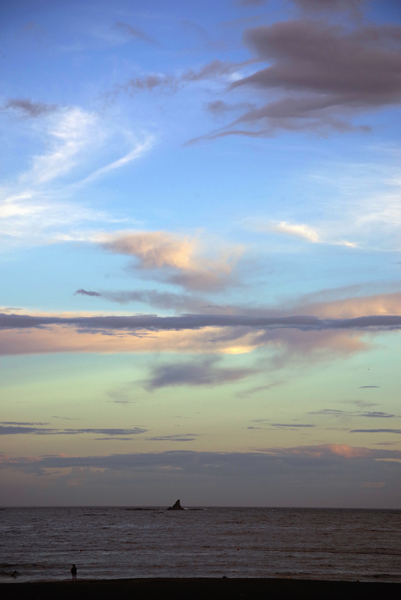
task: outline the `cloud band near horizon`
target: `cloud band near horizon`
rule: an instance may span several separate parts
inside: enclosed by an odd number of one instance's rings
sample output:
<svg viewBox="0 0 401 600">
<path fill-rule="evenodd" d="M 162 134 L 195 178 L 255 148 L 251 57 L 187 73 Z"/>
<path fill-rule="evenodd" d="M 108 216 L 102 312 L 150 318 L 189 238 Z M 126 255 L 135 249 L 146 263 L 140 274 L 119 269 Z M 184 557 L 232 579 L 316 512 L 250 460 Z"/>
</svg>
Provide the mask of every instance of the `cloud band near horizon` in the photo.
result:
<svg viewBox="0 0 401 600">
<path fill-rule="evenodd" d="M 126 331 L 137 331 L 146 330 L 153 331 L 186 330 L 194 330 L 209 327 L 241 327 L 261 329 L 295 329 L 305 331 L 343 330 L 397 330 L 401 328 L 401 315 L 375 315 L 346 319 L 320 319 L 316 317 L 299 315 L 280 317 L 273 317 L 238 315 L 188 314 L 177 316 L 138 315 L 126 316 L 75 316 L 69 317 L 21 315 L 0 313 L 0 330 L 27 329 L 34 329 L 55 326 L 67 326 L 81 329 L 86 332 L 107 330 Z"/>
</svg>

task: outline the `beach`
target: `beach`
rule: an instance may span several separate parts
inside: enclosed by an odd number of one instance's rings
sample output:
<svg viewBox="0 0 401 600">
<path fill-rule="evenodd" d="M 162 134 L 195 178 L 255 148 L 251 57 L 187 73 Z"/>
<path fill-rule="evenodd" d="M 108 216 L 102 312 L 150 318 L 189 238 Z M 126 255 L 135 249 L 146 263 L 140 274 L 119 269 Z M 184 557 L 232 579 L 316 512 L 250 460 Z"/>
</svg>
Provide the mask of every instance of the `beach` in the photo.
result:
<svg viewBox="0 0 401 600">
<path fill-rule="evenodd" d="M 187 599 L 195 600 L 200 599 L 248 599 L 262 598 L 270 600 L 302 599 L 315 600 L 322 599 L 329 600 L 333 599 L 382 598 L 386 600 L 399 599 L 401 595 L 401 583 L 377 583 L 307 580 L 252 578 L 174 578 L 139 578 L 137 579 L 109 580 L 94 580 L 23 583 L 5 583 L 0 586 L 3 599 L 23 600 L 72 599 L 76 600 L 123 599 L 147 600 L 172 599 L 176 600 Z"/>
</svg>

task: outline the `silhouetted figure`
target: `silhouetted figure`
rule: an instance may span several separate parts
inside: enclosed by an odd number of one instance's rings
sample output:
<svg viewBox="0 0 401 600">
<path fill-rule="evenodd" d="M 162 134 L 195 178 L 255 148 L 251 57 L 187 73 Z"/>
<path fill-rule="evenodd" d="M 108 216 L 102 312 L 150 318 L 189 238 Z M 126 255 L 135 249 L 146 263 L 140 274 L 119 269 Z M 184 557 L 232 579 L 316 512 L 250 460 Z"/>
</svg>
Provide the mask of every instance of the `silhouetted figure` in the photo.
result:
<svg viewBox="0 0 401 600">
<path fill-rule="evenodd" d="M 77 580 L 77 568 L 74 563 L 71 568 L 72 580 L 75 581 Z"/>
<path fill-rule="evenodd" d="M 180 503 L 180 500 L 178 499 L 173 506 L 168 508 L 167 510 L 184 510 Z"/>
</svg>

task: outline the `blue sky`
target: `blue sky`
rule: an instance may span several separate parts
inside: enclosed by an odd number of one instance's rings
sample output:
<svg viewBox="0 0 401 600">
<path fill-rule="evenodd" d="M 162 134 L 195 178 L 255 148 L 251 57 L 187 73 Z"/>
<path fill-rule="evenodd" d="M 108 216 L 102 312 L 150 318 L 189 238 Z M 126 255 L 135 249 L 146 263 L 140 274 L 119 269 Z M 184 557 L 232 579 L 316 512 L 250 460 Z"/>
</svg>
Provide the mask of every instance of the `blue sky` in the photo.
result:
<svg viewBox="0 0 401 600">
<path fill-rule="evenodd" d="M 401 421 L 398 364 L 401 318 L 400 198 L 401 10 L 392 0 L 179 1 L 16 2 L 2 4 L 0 66 L 3 84 L 0 100 L 0 125 L 3 143 L 0 167 L 0 381 L 1 391 L 0 502 L 4 505 L 169 504 L 179 496 L 185 504 L 373 507 L 400 508 Z"/>
</svg>

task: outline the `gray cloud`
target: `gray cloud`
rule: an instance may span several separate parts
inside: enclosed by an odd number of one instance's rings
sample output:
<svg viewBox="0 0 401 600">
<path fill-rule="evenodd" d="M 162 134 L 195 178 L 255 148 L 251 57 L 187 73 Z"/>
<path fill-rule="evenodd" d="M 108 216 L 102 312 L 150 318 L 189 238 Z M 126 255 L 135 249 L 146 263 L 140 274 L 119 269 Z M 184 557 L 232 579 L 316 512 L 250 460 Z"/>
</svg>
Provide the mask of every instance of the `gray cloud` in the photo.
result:
<svg viewBox="0 0 401 600">
<path fill-rule="evenodd" d="M 359 389 L 375 389 L 380 388 L 380 386 L 374 385 L 367 385 L 365 386 L 360 386 Z"/>
<path fill-rule="evenodd" d="M 359 411 L 346 411 L 334 409 L 321 409 L 323 410 L 310 412 L 308 414 L 318 415 L 335 416 L 341 417 L 345 416 L 348 417 L 356 417 L 379 418 L 395 418 L 396 415 L 379 411 L 365 411 L 367 412 Z"/>
<path fill-rule="evenodd" d="M 294 3 L 304 10 L 309 11 L 325 11 L 356 10 L 363 4 L 367 2 L 367 0 L 293 0 Z M 237 0 L 237 3 L 242 6 L 260 6 L 269 2 L 271 0 Z"/>
<path fill-rule="evenodd" d="M 359 407 L 360 410 L 372 407 L 372 406 L 376 406 L 378 403 L 373 402 L 369 402 L 361 400 L 351 400 L 349 401 L 345 401 L 346 404 L 352 404 Z"/>
<path fill-rule="evenodd" d="M 226 45 L 223 40 L 218 39 L 214 39 L 205 28 L 198 23 L 191 21 L 185 18 L 182 22 L 183 29 L 189 33 L 191 41 L 198 40 L 206 50 L 215 50 L 219 51 L 227 49 Z"/>
<path fill-rule="evenodd" d="M 368 1 L 366 0 L 293 0 L 297 5 L 304 10 L 309 11 L 327 11 L 331 10 L 335 11 L 346 10 L 350 10 L 355 11 Z"/>
<path fill-rule="evenodd" d="M 244 390 L 242 390 L 236 393 L 236 396 L 244 398 L 256 393 L 264 391 L 268 391 L 274 388 L 275 387 L 279 386 L 284 382 L 280 381 L 276 381 L 268 384 L 255 386 L 251 388 Z"/>
<path fill-rule="evenodd" d="M 368 131 L 369 127 L 356 127 L 351 123 L 352 116 L 386 106 L 399 105 L 401 101 L 401 27 L 394 25 L 371 25 L 351 30 L 314 20 L 301 20 L 281 22 L 246 30 L 243 42 L 268 66 L 231 84 L 231 90 L 240 88 L 249 91 L 256 98 L 264 95 L 269 99 L 268 103 L 243 114 L 226 129 L 211 134 L 205 138 L 212 138 L 235 134 L 255 136 L 270 135 L 279 129 L 296 130 L 327 130 L 348 131 L 354 129 Z M 251 130 L 241 129 L 244 124 L 251 126 Z"/>
<path fill-rule="evenodd" d="M 354 429 L 356 430 L 351 430 L 350 433 L 384 433 L 401 434 L 401 429 Z"/>
<path fill-rule="evenodd" d="M 401 316 L 374 315 L 347 319 L 321 319 L 311 316 L 302 316 L 274 317 L 222 314 L 186 314 L 178 316 L 162 317 L 151 315 L 117 316 L 112 315 L 106 316 L 80 317 L 35 316 L 20 314 L 10 314 L 0 313 L 0 330 L 13 329 L 26 329 L 41 328 L 57 325 L 71 326 L 83 331 L 133 331 L 148 330 L 152 331 L 193 330 L 210 327 L 247 328 L 264 330 L 291 329 L 304 331 L 351 330 L 364 331 L 399 330 L 401 326 Z"/>
<path fill-rule="evenodd" d="M 195 441 L 196 438 L 199 437 L 199 434 L 189 433 L 185 434 L 167 435 L 163 436 L 147 437 L 146 439 L 150 441 L 165 441 L 180 442 L 184 442 Z"/>
<path fill-rule="evenodd" d="M 135 290 L 129 291 L 125 290 L 112 292 L 104 291 L 105 292 L 89 291 L 81 289 L 75 292 L 75 294 L 96 297 L 101 297 L 107 300 L 120 304 L 127 304 L 132 302 L 136 302 L 164 309 L 171 309 L 182 312 L 194 311 L 205 312 L 210 312 L 218 307 L 211 305 L 207 299 L 201 297 L 188 294 L 179 294 L 171 292 L 160 292 L 156 290 Z"/>
<path fill-rule="evenodd" d="M 150 390 L 154 390 L 162 387 L 186 385 L 195 386 L 211 386 L 224 384 L 239 380 L 254 374 L 255 370 L 243 368 L 244 369 L 223 368 L 216 365 L 218 359 L 212 358 L 207 358 L 198 361 L 178 363 L 163 365 L 155 367 L 145 385 Z"/>
<path fill-rule="evenodd" d="M 169 75 L 150 74 L 145 76 L 132 78 L 125 83 L 116 86 L 116 91 L 124 91 L 128 92 L 143 91 L 151 91 L 157 88 L 169 89 L 173 91 L 177 90 L 179 86 L 179 81 L 176 77 Z"/>
<path fill-rule="evenodd" d="M 294 429 L 299 428 L 313 428 L 316 426 L 312 424 L 304 424 L 284 423 L 271 423 L 272 427 L 281 428 L 290 428 Z"/>
<path fill-rule="evenodd" d="M 212 80 L 229 74 L 238 68 L 239 64 L 235 63 L 226 62 L 216 59 L 197 69 L 188 69 L 179 75 L 161 74 L 151 74 L 143 76 L 133 77 L 124 84 L 116 85 L 116 91 L 134 92 L 137 91 L 152 91 L 158 88 L 174 92 L 178 90 L 183 86 L 190 83 L 194 83 L 205 80 Z"/>
<path fill-rule="evenodd" d="M 114 437 L 108 437 L 96 438 L 92 441 L 131 441 L 134 439 L 130 437 L 118 437 L 112 436 Z"/>
<path fill-rule="evenodd" d="M 207 79 L 213 79 L 220 76 L 229 74 L 239 67 L 237 63 L 226 62 L 216 59 L 209 63 L 208 63 L 199 69 L 195 70 L 190 69 L 184 72 L 181 77 L 181 81 L 188 82 L 195 82 Z"/>
<path fill-rule="evenodd" d="M 138 428 L 138 427 L 131 429 L 117 429 L 113 428 L 99 429 L 94 428 L 74 429 L 60 429 L 37 427 L 6 425 L 0 425 L 0 435 L 15 435 L 19 434 L 48 435 L 68 435 L 91 434 L 98 434 L 110 436 L 135 435 L 146 433 L 148 429 Z"/>
<path fill-rule="evenodd" d="M 52 415 L 52 418 L 55 419 L 65 420 L 72 421 L 80 420 L 79 418 L 75 418 L 62 416 Z"/>
<path fill-rule="evenodd" d="M 53 434 L 59 431 L 56 429 L 43 428 L 24 426 L 4 425 L 0 425 L 0 435 L 27 434 L 33 434 L 37 435 L 44 434 Z"/>
<path fill-rule="evenodd" d="M 49 425 L 49 423 L 45 422 L 12 422 L 2 421 L 4 422 L 0 422 L 0 425 L 8 425 L 27 426 L 42 426 Z"/>
<path fill-rule="evenodd" d="M 242 102 L 233 104 L 229 104 L 221 100 L 215 100 L 205 104 L 205 109 L 209 112 L 215 117 L 221 117 L 225 116 L 230 113 L 245 110 L 250 110 L 255 108 L 254 104 L 247 102 Z"/>
<path fill-rule="evenodd" d="M 76 290 L 75 295 L 82 295 L 92 297 L 101 297 L 102 295 L 101 293 L 94 291 L 89 291 L 81 288 L 81 289 Z"/>
<path fill-rule="evenodd" d="M 117 22 L 115 26 L 122 31 L 127 34 L 131 37 L 135 39 L 149 43 L 153 45 L 160 45 L 156 41 L 142 30 L 138 28 L 135 28 L 128 24 L 124 22 Z"/>
<path fill-rule="evenodd" d="M 149 430 L 137 427 L 130 429 L 118 429 L 114 428 L 98 429 L 64 429 L 61 433 L 68 434 L 73 434 L 71 435 L 86 433 L 93 434 L 91 433 L 101 434 L 109 436 L 134 435 L 145 433 Z"/>
<path fill-rule="evenodd" d="M 398 416 L 396 415 L 378 411 L 372 411 L 370 412 L 362 412 L 361 411 L 360 416 L 364 417 L 373 418 L 394 418 Z"/>
<path fill-rule="evenodd" d="M 35 118 L 49 114 L 55 112 L 59 107 L 54 104 L 48 104 L 40 102 L 33 102 L 28 99 L 17 98 L 8 100 L 6 104 L 4 105 L 3 110 L 6 110 L 10 109 L 19 112 L 22 116 L 30 118 Z"/>
<path fill-rule="evenodd" d="M 237 0 L 237 4 L 241 5 L 242 6 L 259 6 L 264 4 L 269 0 Z"/>
<path fill-rule="evenodd" d="M 58 504 L 76 504 L 83 492 L 92 505 L 98 504 L 100 495 L 103 503 L 114 504 L 117 497 L 120 504 L 131 504 L 133 493 L 140 503 L 171 504 L 171 489 L 185 489 L 186 504 L 196 506 L 217 503 L 222 506 L 255 504 L 263 506 L 283 506 L 399 508 L 399 485 L 401 470 L 401 451 L 387 448 L 357 448 L 341 445 L 316 445 L 291 448 L 270 448 L 249 453 L 233 452 L 207 452 L 175 451 L 152 453 L 126 453 L 91 456 L 77 456 L 7 457 L 3 454 L 0 465 L 7 483 L 7 505 L 26 498 L 26 488 L 14 487 L 8 472 L 17 471 L 30 475 L 47 476 L 53 500 L 59 489 Z M 76 489 L 68 486 L 70 479 L 81 478 L 82 486 L 76 496 Z M 384 482 L 379 491 L 370 489 L 366 482 Z M 54 473 L 61 469 L 73 470 L 69 473 Z M 26 485 L 33 485 L 30 478 Z M 45 493 L 43 500 L 50 497 Z"/>
<path fill-rule="evenodd" d="M 218 476 L 224 473 L 230 473 L 234 469 L 254 472 L 262 472 L 270 463 L 278 461 L 282 464 L 303 467 L 307 465 L 317 467 L 321 470 L 343 463 L 361 464 L 368 461 L 371 466 L 378 459 L 401 459 L 401 451 L 363 448 L 354 448 L 349 446 L 325 445 L 315 445 L 290 448 L 269 448 L 261 451 L 245 453 L 235 452 L 220 453 L 216 452 L 170 451 L 159 453 L 136 453 L 81 457 L 77 456 L 45 456 L 38 458 L 12 458 L 8 463 L 6 459 L 0 464 L 0 468 L 22 468 L 28 470 L 32 468 L 48 469 L 77 467 L 102 468 L 117 470 L 137 470 L 158 469 L 162 467 L 174 467 L 180 470 L 182 474 L 194 473 L 199 474 L 212 474 Z"/>
</svg>

